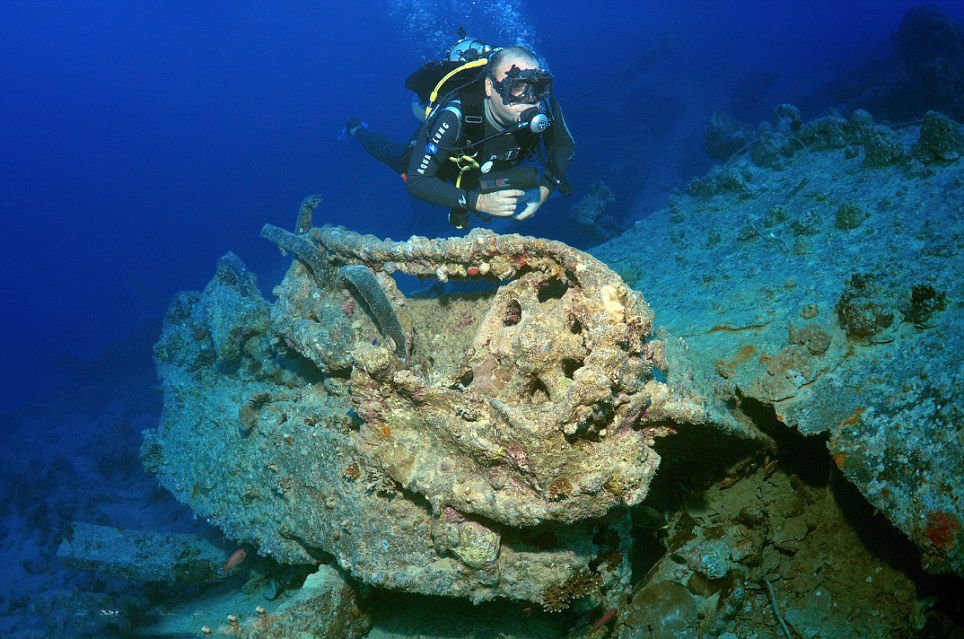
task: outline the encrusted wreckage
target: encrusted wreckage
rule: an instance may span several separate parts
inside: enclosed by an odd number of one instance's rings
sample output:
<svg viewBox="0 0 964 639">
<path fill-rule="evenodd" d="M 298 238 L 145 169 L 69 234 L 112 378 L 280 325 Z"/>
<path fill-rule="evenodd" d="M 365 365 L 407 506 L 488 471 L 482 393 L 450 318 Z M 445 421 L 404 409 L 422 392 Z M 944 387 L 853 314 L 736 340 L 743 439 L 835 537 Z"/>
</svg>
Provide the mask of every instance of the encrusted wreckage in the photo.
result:
<svg viewBox="0 0 964 639">
<path fill-rule="evenodd" d="M 833 463 L 877 511 L 919 547 L 922 565 L 927 572 L 964 574 L 964 509 L 961 398 L 962 381 L 961 278 L 964 238 L 959 210 L 964 193 L 961 158 L 964 153 L 964 126 L 943 114 L 928 111 L 919 126 L 891 128 L 861 110 L 800 123 L 796 107 L 781 104 L 743 157 L 739 154 L 669 199 L 668 207 L 619 238 L 592 251 L 634 288 L 647 291 L 659 312 L 659 328 L 684 337 L 703 361 L 716 362 L 717 370 L 706 375 L 733 382 L 746 406 L 772 415 L 772 428 L 787 426 L 813 439 L 825 438 Z M 673 253 L 676 269 L 652 269 L 651 264 Z"/>
<path fill-rule="evenodd" d="M 285 564 L 333 561 L 365 583 L 415 592 L 469 597 L 476 601 L 502 597 L 546 603 L 546 598 L 576 576 L 589 574 L 597 599 L 628 584 L 629 507 L 642 501 L 660 462 L 652 443 L 679 425 L 721 421 L 697 389 L 667 374 L 666 346 L 650 336 L 653 314 L 643 298 L 601 262 L 562 243 L 475 230 L 464 238 L 386 241 L 336 228 L 310 228 L 317 197 L 305 201 L 295 234 L 267 225 L 262 234 L 296 257 L 271 305 L 261 297 L 254 277 L 235 255 L 225 255 L 204 292 L 179 293 L 169 309 L 155 355 L 166 398 L 160 427 L 146 433 L 142 454 L 146 465 L 167 489 L 234 540 L 250 543 Z M 477 292 L 444 294 L 438 285 L 424 293 L 403 296 L 392 274 L 476 282 Z"/>
</svg>

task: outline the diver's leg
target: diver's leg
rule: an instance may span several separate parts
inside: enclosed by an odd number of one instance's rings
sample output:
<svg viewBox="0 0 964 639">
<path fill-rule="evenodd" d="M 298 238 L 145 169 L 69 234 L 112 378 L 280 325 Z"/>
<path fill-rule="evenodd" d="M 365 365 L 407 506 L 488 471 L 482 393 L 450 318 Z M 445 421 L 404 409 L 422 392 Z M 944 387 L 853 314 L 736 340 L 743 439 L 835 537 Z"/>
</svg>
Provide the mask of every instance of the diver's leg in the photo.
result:
<svg viewBox="0 0 964 639">
<path fill-rule="evenodd" d="M 359 140 L 367 152 L 377 160 L 385 164 L 398 174 L 406 170 L 408 166 L 400 166 L 402 158 L 407 152 L 410 147 L 406 144 L 399 144 L 379 134 L 366 129 L 359 129 L 354 136 Z"/>
<path fill-rule="evenodd" d="M 411 140 L 404 144 L 397 143 L 378 133 L 369 130 L 367 125 L 358 122 L 358 126 L 348 126 L 347 129 L 350 135 L 358 139 L 367 152 L 377 160 L 387 165 L 395 172 L 400 174 L 405 173 L 410 156 Z"/>
</svg>

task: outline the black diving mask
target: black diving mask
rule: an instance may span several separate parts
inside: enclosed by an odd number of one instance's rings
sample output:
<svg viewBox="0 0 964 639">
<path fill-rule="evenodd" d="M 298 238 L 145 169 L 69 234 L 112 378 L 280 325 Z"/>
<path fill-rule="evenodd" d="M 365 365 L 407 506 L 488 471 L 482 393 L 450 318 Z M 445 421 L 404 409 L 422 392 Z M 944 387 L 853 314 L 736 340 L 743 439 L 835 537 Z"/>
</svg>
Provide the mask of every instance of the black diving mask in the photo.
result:
<svg viewBox="0 0 964 639">
<path fill-rule="evenodd" d="M 549 72 L 542 69 L 529 69 L 523 70 L 513 65 L 502 81 L 497 81 L 493 75 L 489 75 L 494 87 L 501 97 L 504 103 L 508 105 L 522 103 L 535 104 L 547 98 L 551 93 L 553 82 L 553 77 Z"/>
</svg>

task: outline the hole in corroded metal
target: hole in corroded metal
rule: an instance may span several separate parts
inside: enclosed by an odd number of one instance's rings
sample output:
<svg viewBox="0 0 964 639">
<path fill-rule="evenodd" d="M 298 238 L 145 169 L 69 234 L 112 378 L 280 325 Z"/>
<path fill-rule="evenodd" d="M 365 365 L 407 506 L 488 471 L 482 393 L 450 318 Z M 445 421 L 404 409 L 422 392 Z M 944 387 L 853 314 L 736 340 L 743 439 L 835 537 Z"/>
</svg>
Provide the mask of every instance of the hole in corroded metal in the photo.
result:
<svg viewBox="0 0 964 639">
<path fill-rule="evenodd" d="M 517 324 L 521 321 L 521 314 L 522 312 L 521 305 L 518 300 L 512 299 L 507 304 L 503 322 L 505 326 L 513 326 Z"/>
<path fill-rule="evenodd" d="M 458 378 L 458 383 L 461 387 L 466 388 L 471 385 L 474 379 L 474 371 L 468 370 L 462 375 Z"/>
<path fill-rule="evenodd" d="M 579 334 L 583 331 L 583 326 L 579 319 L 574 316 L 570 314 L 569 319 L 569 329 L 571 333 L 575 334 Z"/>
<path fill-rule="evenodd" d="M 568 358 L 563 358 L 562 363 L 563 371 L 566 377 L 572 379 L 575 372 L 584 365 L 584 361 L 582 359 Z"/>
<path fill-rule="evenodd" d="M 569 289 L 567 284 L 558 279 L 552 279 L 541 284 L 538 291 L 538 299 L 541 304 L 551 299 L 561 299 Z"/>
<path fill-rule="evenodd" d="M 551 399 L 548 388 L 546 386 L 539 378 L 534 378 L 527 384 L 527 391 L 530 397 L 530 401 L 533 403 L 545 403 Z"/>
</svg>

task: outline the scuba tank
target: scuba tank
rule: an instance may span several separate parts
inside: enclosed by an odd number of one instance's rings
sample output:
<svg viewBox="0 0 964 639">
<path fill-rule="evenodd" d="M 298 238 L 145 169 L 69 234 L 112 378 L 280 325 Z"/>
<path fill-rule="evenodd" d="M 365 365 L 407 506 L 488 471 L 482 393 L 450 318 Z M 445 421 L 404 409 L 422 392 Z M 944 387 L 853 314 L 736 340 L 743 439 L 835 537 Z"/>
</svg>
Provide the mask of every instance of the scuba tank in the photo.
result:
<svg viewBox="0 0 964 639">
<path fill-rule="evenodd" d="M 459 27 L 456 34 L 461 38 L 452 47 L 447 54 L 447 60 L 455 62 L 470 62 L 483 56 L 487 57 L 497 49 L 477 38 L 468 37 L 464 27 Z"/>
<path fill-rule="evenodd" d="M 478 71 L 488 62 L 488 57 L 499 49 L 473 37 L 468 37 L 465 29 L 459 26 L 458 33 L 459 39 L 447 52 L 444 60 L 434 60 L 426 63 L 409 75 L 405 82 L 406 89 L 415 93 L 424 113 L 419 119 L 424 120 L 441 94 L 445 98 L 484 78 L 484 72 Z"/>
</svg>

